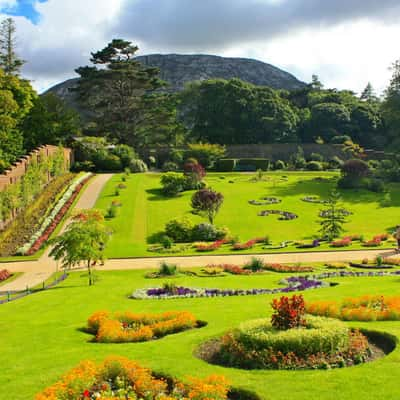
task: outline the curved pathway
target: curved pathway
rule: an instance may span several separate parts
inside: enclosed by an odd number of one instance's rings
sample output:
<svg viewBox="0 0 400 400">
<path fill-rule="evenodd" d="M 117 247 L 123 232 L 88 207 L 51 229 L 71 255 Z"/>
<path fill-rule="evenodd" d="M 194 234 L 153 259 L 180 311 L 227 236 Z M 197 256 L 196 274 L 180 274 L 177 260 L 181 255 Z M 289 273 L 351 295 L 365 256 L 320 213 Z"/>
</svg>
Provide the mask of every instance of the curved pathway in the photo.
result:
<svg viewBox="0 0 400 400">
<path fill-rule="evenodd" d="M 22 275 L 10 283 L 0 286 L 0 292 L 15 291 L 22 291 L 40 284 L 49 278 L 56 270 L 57 266 L 55 261 L 48 256 L 50 249 L 47 249 L 40 259 L 35 261 L 4 263 L 0 264 L 0 268 L 9 270 L 11 272 L 23 272 L 23 275 Z M 95 203 L 107 181 L 112 177 L 112 174 L 101 174 L 95 176 L 89 181 L 73 209 L 89 209 L 94 207 Z M 62 233 L 68 223 L 68 221 L 66 221 L 61 232 Z"/>
<path fill-rule="evenodd" d="M 98 267 L 104 270 L 117 270 L 158 268 L 162 260 L 184 267 L 196 267 L 211 264 L 244 264 L 255 256 L 261 258 L 266 262 L 273 263 L 309 263 L 314 262 L 353 261 L 365 258 L 373 258 L 377 256 L 389 257 L 397 255 L 396 250 L 380 250 L 338 251 L 267 254 L 225 255 L 208 255 L 196 256 L 162 257 L 120 259 L 113 259 L 107 260 L 104 266 Z M 48 256 L 48 249 L 38 261 L 4 263 L 0 264 L 1 269 L 7 269 L 11 272 L 23 272 L 22 276 L 11 282 L 0 287 L 0 292 L 15 291 L 21 291 L 40 284 L 52 275 L 55 271 L 57 266 L 54 260 Z M 112 174 L 102 174 L 96 176 L 90 181 L 76 204 L 74 209 L 88 209 L 93 207 L 107 181 L 111 178 Z"/>
</svg>

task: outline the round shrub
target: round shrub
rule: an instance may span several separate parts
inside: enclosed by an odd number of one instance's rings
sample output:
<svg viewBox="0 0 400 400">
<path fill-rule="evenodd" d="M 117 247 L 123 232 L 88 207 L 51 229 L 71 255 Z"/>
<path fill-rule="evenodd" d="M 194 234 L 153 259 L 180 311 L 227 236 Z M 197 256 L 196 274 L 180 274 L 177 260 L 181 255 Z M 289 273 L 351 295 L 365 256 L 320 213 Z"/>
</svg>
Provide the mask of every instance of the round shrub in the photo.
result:
<svg viewBox="0 0 400 400">
<path fill-rule="evenodd" d="M 361 160 L 357 159 L 352 159 L 347 161 L 342 165 L 341 169 L 342 175 L 348 177 L 351 179 L 360 179 L 369 175 L 369 167 L 367 163 Z"/>
<path fill-rule="evenodd" d="M 189 242 L 192 240 L 192 236 L 193 224 L 188 218 L 184 218 L 180 220 L 175 219 L 167 223 L 165 227 L 165 232 L 167 236 L 171 238 L 176 242 L 180 243 Z"/>
<path fill-rule="evenodd" d="M 221 240 L 225 238 L 228 234 L 227 228 L 219 228 L 211 224 L 207 223 L 202 223 L 195 226 L 192 231 L 192 241 L 210 241 Z"/>
<path fill-rule="evenodd" d="M 343 164 L 343 160 L 337 156 L 335 156 L 330 159 L 329 160 L 329 164 L 330 168 L 336 169 L 337 168 L 341 168 L 341 167 Z"/>
<path fill-rule="evenodd" d="M 174 196 L 181 192 L 185 190 L 187 178 L 183 175 L 175 172 L 167 172 L 161 176 L 161 180 L 162 190 L 163 194 L 167 196 Z"/>
<path fill-rule="evenodd" d="M 162 171 L 165 172 L 174 172 L 178 171 L 179 167 L 178 164 L 172 161 L 167 161 L 163 164 L 162 169 Z"/>
<path fill-rule="evenodd" d="M 310 158 L 311 161 L 323 162 L 324 160 L 324 158 L 322 154 L 318 153 L 311 153 Z"/>
<path fill-rule="evenodd" d="M 385 191 L 385 186 L 384 182 L 380 179 L 375 178 L 369 180 L 368 187 L 369 190 L 377 193 L 381 193 Z"/>
<path fill-rule="evenodd" d="M 236 339 L 247 348 L 256 350 L 271 349 L 276 352 L 281 352 L 285 354 L 291 352 L 295 353 L 298 357 L 306 357 L 318 353 L 333 354 L 342 351 L 347 351 L 349 344 L 349 329 L 343 322 L 333 319 L 307 315 L 305 328 L 292 329 L 286 330 L 275 330 L 268 319 L 261 319 L 249 321 L 241 324 L 235 333 Z"/>
<path fill-rule="evenodd" d="M 139 159 L 135 159 L 131 161 L 130 165 L 130 169 L 132 173 L 143 173 L 148 171 L 148 168 L 146 164 L 143 160 Z"/>
<path fill-rule="evenodd" d="M 311 161 L 307 163 L 307 170 L 312 171 L 321 171 L 323 170 L 323 166 L 321 162 L 315 161 Z"/>
<path fill-rule="evenodd" d="M 286 164 L 285 162 L 281 160 L 277 160 L 274 165 L 275 170 L 281 170 L 286 169 Z"/>
</svg>

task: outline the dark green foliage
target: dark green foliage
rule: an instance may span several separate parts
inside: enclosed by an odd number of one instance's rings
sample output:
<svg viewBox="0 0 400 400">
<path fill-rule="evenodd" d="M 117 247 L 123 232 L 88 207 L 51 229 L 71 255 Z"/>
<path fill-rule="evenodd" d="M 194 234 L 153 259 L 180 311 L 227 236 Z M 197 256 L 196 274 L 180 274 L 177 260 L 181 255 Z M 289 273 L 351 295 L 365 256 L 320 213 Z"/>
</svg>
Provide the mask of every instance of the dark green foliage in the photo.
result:
<svg viewBox="0 0 400 400">
<path fill-rule="evenodd" d="M 186 242 L 190 242 L 192 238 L 193 225 L 189 219 L 185 218 L 181 220 L 173 220 L 167 223 L 165 227 L 165 233 L 176 242 L 181 243 Z"/>
<path fill-rule="evenodd" d="M 277 170 L 284 170 L 286 168 L 286 164 L 285 162 L 281 160 L 277 160 L 274 165 L 274 169 Z"/>
<path fill-rule="evenodd" d="M 259 169 L 266 171 L 268 170 L 270 165 L 270 161 L 268 159 L 260 158 L 243 158 L 238 160 L 237 161 L 235 169 L 235 170 L 240 171 L 255 171 Z"/>
<path fill-rule="evenodd" d="M 209 168 L 213 167 L 216 162 L 220 159 L 224 157 L 225 153 L 225 147 L 217 144 L 201 143 L 196 144 L 189 144 L 189 149 L 184 153 L 185 158 L 194 158 L 205 168 Z"/>
<path fill-rule="evenodd" d="M 214 225 L 207 223 L 203 223 L 194 226 L 192 230 L 192 241 L 212 241 L 224 239 L 228 233 L 228 229 L 219 228 Z"/>
<path fill-rule="evenodd" d="M 184 191 L 186 186 L 186 181 L 187 181 L 186 177 L 182 174 L 174 172 L 167 172 L 161 176 L 162 191 L 165 196 L 175 196 L 179 193 Z"/>
<path fill-rule="evenodd" d="M 368 188 L 369 190 L 377 193 L 381 193 L 385 191 L 386 188 L 384 183 L 381 179 L 377 178 L 373 178 L 369 180 L 368 184 Z"/>
<path fill-rule="evenodd" d="M 162 169 L 162 171 L 165 172 L 175 172 L 179 170 L 179 167 L 175 162 L 171 161 L 167 161 L 163 164 Z"/>
<path fill-rule="evenodd" d="M 80 118 L 77 112 L 67 107 L 65 103 L 57 96 L 51 93 L 47 93 L 35 99 L 32 108 L 29 113 L 23 121 L 22 128 L 24 135 L 24 147 L 29 150 L 44 144 L 63 145 L 70 145 L 73 138 L 80 133 Z"/>
<path fill-rule="evenodd" d="M 263 270 L 265 266 L 265 265 L 264 261 L 261 258 L 253 257 L 252 258 L 249 262 L 245 264 L 243 268 L 246 269 L 250 270 L 253 272 L 258 272 Z"/>
<path fill-rule="evenodd" d="M 7 18 L 1 22 L 0 27 L 0 68 L 8 75 L 18 75 L 22 66 L 26 62 L 20 59 L 16 53 L 16 35 L 15 37 L 16 30 L 15 21 L 11 18 Z"/>
<path fill-rule="evenodd" d="M 148 168 L 146 164 L 143 160 L 137 159 L 132 159 L 130 163 L 130 169 L 132 173 L 143 173 L 148 171 Z"/>
<path fill-rule="evenodd" d="M 237 160 L 235 159 L 219 159 L 216 165 L 216 170 L 220 172 L 231 172 L 235 170 Z"/>
<path fill-rule="evenodd" d="M 322 154 L 316 153 L 311 153 L 310 157 L 310 161 L 314 161 L 323 162 L 324 160 L 324 158 Z"/>
<path fill-rule="evenodd" d="M 338 136 L 335 136 L 331 138 L 330 143 L 335 144 L 344 144 L 346 142 L 351 140 L 351 137 L 347 135 L 342 135 Z"/>
<path fill-rule="evenodd" d="M 369 167 L 367 163 L 361 160 L 357 159 L 352 159 L 343 163 L 341 167 L 342 178 L 338 182 L 339 187 L 344 188 L 359 188 L 368 185 L 368 181 L 365 179 L 370 173 Z"/>
<path fill-rule="evenodd" d="M 306 164 L 306 168 L 311 171 L 322 171 L 324 169 L 322 163 L 317 161 L 311 161 Z"/>
<path fill-rule="evenodd" d="M 178 274 L 178 270 L 177 265 L 173 264 L 170 264 L 166 262 L 162 262 L 160 265 L 158 273 L 159 276 L 174 276 Z"/>
</svg>

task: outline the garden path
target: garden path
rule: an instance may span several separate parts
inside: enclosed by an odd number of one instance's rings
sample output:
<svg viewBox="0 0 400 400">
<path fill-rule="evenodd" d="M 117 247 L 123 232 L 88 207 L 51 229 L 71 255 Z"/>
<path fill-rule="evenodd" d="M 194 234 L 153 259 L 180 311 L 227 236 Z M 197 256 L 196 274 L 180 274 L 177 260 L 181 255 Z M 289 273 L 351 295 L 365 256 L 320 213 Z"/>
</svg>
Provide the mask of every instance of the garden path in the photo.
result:
<svg viewBox="0 0 400 400">
<path fill-rule="evenodd" d="M 40 284 L 49 278 L 56 271 L 56 262 L 48 255 L 51 249 L 47 249 L 43 255 L 36 261 L 18 262 L 4 263 L 0 264 L 0 269 L 6 269 L 12 272 L 24 272 L 21 276 L 7 284 L 0 286 L 0 292 L 15 291 L 21 291 L 35 286 Z M 100 174 L 91 179 L 85 188 L 73 209 L 88 209 L 93 208 L 95 203 L 107 181 L 112 177 L 112 174 Z M 60 234 L 62 233 L 69 221 L 66 221 Z"/>
</svg>

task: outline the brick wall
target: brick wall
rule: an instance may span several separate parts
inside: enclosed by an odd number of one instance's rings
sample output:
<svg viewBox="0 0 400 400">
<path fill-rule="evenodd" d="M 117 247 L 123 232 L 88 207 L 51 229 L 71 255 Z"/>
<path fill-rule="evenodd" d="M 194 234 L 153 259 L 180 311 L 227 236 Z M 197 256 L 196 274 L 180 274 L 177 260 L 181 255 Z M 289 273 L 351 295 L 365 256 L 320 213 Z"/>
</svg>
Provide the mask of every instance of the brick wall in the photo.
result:
<svg viewBox="0 0 400 400">
<path fill-rule="evenodd" d="M 29 164 L 33 161 L 38 161 L 48 157 L 52 156 L 57 153 L 59 147 L 51 145 L 46 145 L 38 148 L 34 150 L 29 154 L 23 157 L 14 163 L 4 174 L 0 174 L 0 192 L 9 185 L 18 182 L 25 173 Z M 73 161 L 73 154 L 72 150 L 68 148 L 64 148 L 64 154 L 65 164 L 68 169 L 72 165 Z"/>
</svg>

